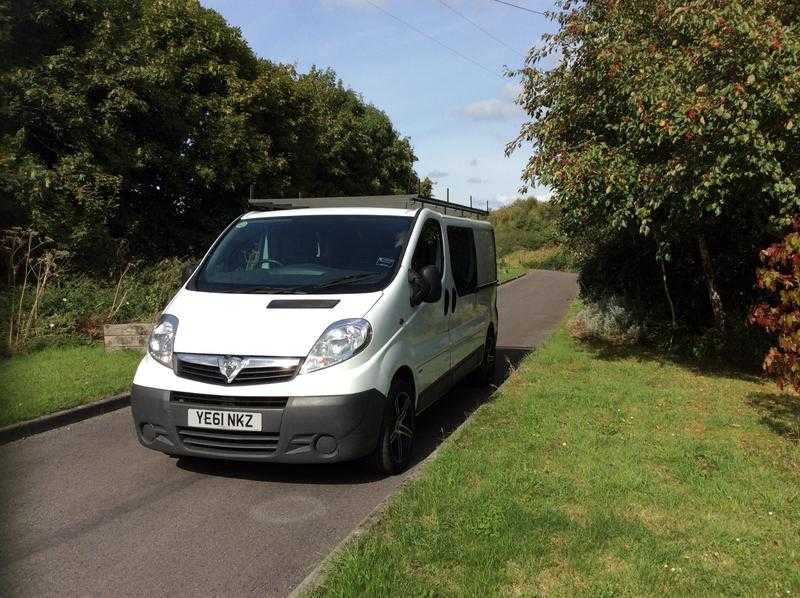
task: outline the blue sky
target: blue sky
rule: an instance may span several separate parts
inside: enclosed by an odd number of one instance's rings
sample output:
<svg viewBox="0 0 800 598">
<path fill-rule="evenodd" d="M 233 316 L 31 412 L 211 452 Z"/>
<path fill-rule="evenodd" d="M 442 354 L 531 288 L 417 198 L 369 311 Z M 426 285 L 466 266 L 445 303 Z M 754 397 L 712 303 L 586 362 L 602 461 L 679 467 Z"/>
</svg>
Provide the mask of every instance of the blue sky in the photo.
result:
<svg viewBox="0 0 800 598">
<path fill-rule="evenodd" d="M 521 184 L 520 173 L 531 152 L 526 147 L 507 158 L 504 153 L 505 144 L 516 136 L 525 114 L 513 103 L 519 84 L 502 76 L 505 67 L 520 67 L 523 54 L 554 26 L 545 17 L 486 0 L 201 0 L 202 4 L 219 12 L 234 26 L 239 27 L 256 54 L 277 62 L 294 63 L 301 72 L 313 65 L 333 68 L 346 86 L 360 92 L 366 100 L 385 111 L 401 134 L 410 138 L 419 160 L 414 166 L 421 177 L 430 176 L 436 183 L 434 194 L 443 199 L 449 186 L 451 201 L 467 203 L 470 193 L 478 204 L 496 206 L 515 198 Z M 385 10 L 481 65 L 463 59 L 388 15 Z M 551 0 L 510 0 L 515 4 L 538 10 L 551 9 Z M 442 4 L 450 6 L 505 43 L 497 41 Z M 545 190 L 534 190 L 533 194 L 542 195 Z"/>
</svg>

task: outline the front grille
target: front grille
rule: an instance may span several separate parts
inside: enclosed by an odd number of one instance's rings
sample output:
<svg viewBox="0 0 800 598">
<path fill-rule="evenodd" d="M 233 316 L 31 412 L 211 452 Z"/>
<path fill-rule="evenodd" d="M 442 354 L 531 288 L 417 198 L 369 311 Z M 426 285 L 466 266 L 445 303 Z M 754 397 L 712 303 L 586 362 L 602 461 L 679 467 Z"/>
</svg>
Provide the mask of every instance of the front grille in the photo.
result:
<svg viewBox="0 0 800 598">
<path fill-rule="evenodd" d="M 182 392 L 172 392 L 170 398 L 173 402 L 186 404 L 210 406 L 231 407 L 268 408 L 276 408 L 283 409 L 287 405 L 288 397 L 252 397 L 208 395 Z"/>
<path fill-rule="evenodd" d="M 247 432 L 220 431 L 204 430 L 182 427 L 178 427 L 177 431 L 181 442 L 188 449 L 200 449 L 221 454 L 232 454 L 246 456 L 261 456 L 273 454 L 277 449 L 279 438 L 279 433 Z"/>
<path fill-rule="evenodd" d="M 253 364 L 241 370 L 230 384 L 220 371 L 216 356 L 194 356 L 177 354 L 176 359 L 176 374 L 180 377 L 208 383 L 227 385 L 247 385 L 283 382 L 290 380 L 297 374 L 301 360 L 290 358 L 285 359 L 251 358 Z M 272 362 L 276 365 L 264 365 Z"/>
</svg>

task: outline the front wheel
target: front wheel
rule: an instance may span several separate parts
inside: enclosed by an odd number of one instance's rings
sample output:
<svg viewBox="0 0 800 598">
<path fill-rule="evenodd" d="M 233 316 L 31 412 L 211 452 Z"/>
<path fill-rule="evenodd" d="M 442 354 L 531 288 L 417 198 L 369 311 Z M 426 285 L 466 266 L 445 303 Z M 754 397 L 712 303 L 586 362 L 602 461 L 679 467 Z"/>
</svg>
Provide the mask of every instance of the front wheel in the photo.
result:
<svg viewBox="0 0 800 598">
<path fill-rule="evenodd" d="M 474 384 L 482 386 L 490 385 L 494 382 L 495 378 L 496 348 L 496 338 L 490 331 L 487 335 L 483 352 L 483 358 L 481 364 L 474 372 L 472 376 L 472 380 Z"/>
<path fill-rule="evenodd" d="M 383 420 L 376 448 L 368 458 L 368 464 L 373 471 L 382 475 L 391 475 L 399 473 L 407 468 L 412 458 L 414 443 L 414 421 L 415 411 L 413 386 L 404 380 L 395 380 L 388 393 Z"/>
</svg>

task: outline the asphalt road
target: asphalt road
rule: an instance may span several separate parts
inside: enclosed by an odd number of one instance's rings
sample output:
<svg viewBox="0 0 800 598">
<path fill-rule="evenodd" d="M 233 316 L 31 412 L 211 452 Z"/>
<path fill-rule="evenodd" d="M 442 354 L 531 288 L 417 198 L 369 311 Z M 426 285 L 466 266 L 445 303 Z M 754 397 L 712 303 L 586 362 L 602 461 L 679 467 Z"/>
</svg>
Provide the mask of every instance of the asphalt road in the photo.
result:
<svg viewBox="0 0 800 598">
<path fill-rule="evenodd" d="M 0 447 L 0 474 L 3 510 L 0 525 L 0 596 L 91 595 L 101 596 L 168 595 L 285 595 L 301 582 L 316 564 L 403 480 L 403 475 L 379 480 L 350 464 L 307 466 L 258 465 L 173 458 L 142 448 L 135 439 L 130 412 L 126 408 Z M 502 381 L 510 364 L 518 361 L 559 323 L 577 289 L 573 274 L 536 271 L 499 288 L 500 319 L 497 381 Z M 459 386 L 418 420 L 416 462 L 421 461 L 489 396 L 489 391 Z"/>
</svg>

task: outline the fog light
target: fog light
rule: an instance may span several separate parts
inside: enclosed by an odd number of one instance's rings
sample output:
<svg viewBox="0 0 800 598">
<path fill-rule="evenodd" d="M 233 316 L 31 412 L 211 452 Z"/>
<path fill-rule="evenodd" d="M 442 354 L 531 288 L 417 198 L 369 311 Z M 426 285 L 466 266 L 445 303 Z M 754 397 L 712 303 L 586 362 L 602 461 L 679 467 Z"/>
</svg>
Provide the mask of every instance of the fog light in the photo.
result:
<svg viewBox="0 0 800 598">
<path fill-rule="evenodd" d="M 141 433 L 143 438 L 146 442 L 153 442 L 155 439 L 157 434 L 156 430 L 154 426 L 150 424 L 144 424 L 141 429 Z"/>
<path fill-rule="evenodd" d="M 318 438 L 315 444 L 315 448 L 319 453 L 326 454 L 330 454 L 334 452 L 337 447 L 337 442 L 335 438 L 331 436 L 322 435 Z"/>
</svg>

